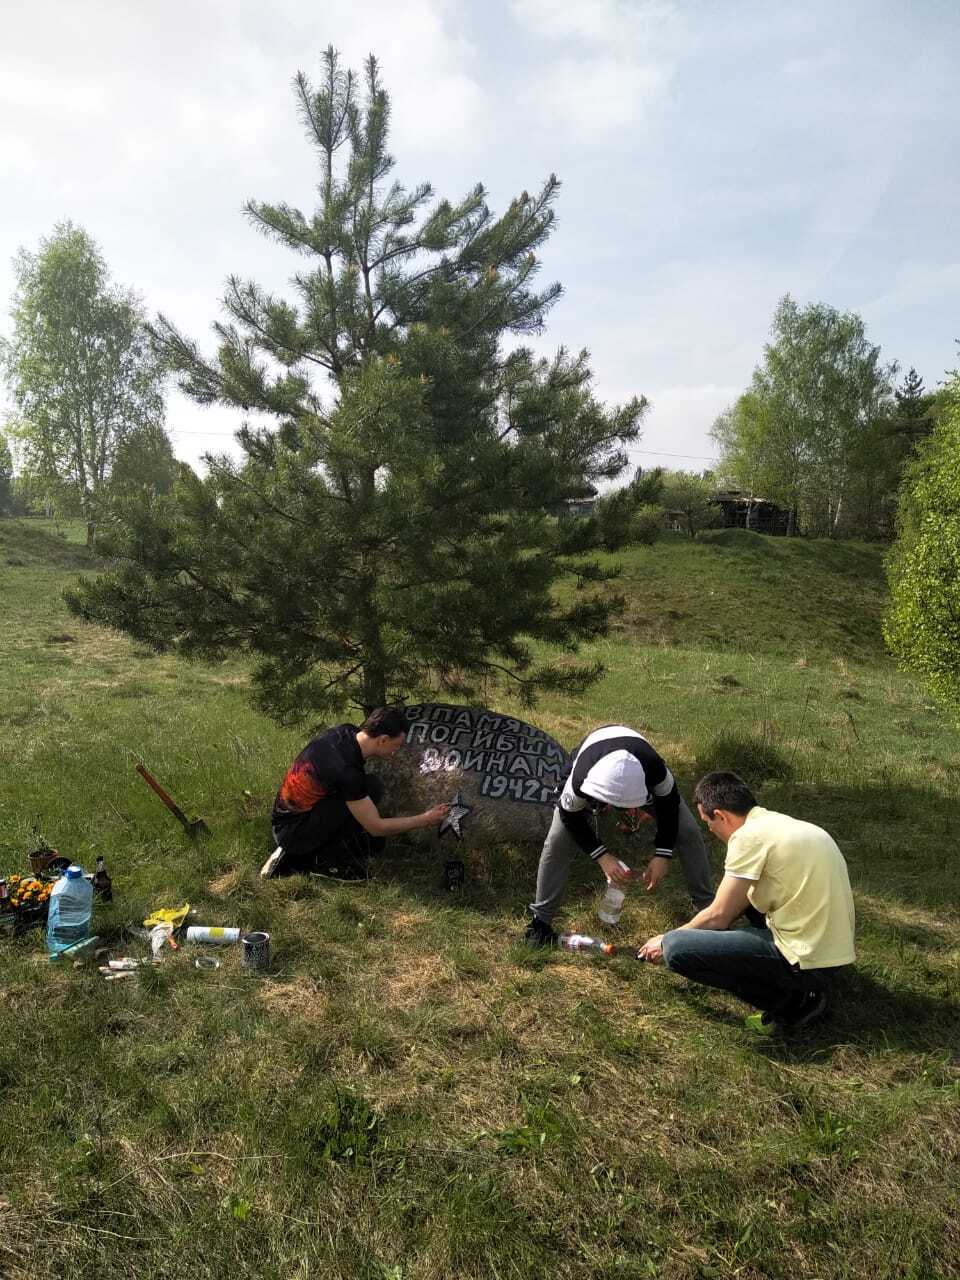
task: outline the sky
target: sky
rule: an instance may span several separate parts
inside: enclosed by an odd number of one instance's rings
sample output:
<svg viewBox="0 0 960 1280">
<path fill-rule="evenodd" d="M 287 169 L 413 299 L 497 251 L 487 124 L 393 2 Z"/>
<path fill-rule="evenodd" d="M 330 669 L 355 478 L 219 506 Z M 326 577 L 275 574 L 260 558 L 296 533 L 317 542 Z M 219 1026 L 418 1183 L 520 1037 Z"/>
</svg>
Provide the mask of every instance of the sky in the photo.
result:
<svg viewBox="0 0 960 1280">
<path fill-rule="evenodd" d="M 561 180 L 557 229 L 542 251 L 542 283 L 559 279 L 565 289 L 536 348 L 590 350 L 597 397 L 612 404 L 643 394 L 653 403 L 632 461 L 701 471 L 716 457 L 709 431 L 715 417 L 744 389 L 762 353 L 776 303 L 785 294 L 860 314 L 885 360 L 916 367 L 931 390 L 958 361 L 960 274 L 960 76 L 957 72 L 960 2 L 952 0 L 504 0 L 144 0 L 35 0 L 7 7 L 0 56 L 0 332 L 8 332 L 13 256 L 20 246 L 34 251 L 61 219 L 79 223 L 98 243 L 117 282 L 139 292 L 150 315 L 160 311 L 210 351 L 225 278 L 232 272 L 280 292 L 301 261 L 262 237 L 240 213 L 248 197 L 314 208 L 316 156 L 304 139 L 290 84 L 298 70 L 319 79 L 321 50 L 332 44 L 355 69 L 374 52 L 391 99 L 394 176 L 408 187 L 427 179 L 439 195 L 456 198 L 481 181 L 496 212 L 555 172 Z M 196 464 L 205 451 L 232 451 L 238 414 L 200 407 L 173 392 L 166 419 L 178 456 Z"/>
</svg>

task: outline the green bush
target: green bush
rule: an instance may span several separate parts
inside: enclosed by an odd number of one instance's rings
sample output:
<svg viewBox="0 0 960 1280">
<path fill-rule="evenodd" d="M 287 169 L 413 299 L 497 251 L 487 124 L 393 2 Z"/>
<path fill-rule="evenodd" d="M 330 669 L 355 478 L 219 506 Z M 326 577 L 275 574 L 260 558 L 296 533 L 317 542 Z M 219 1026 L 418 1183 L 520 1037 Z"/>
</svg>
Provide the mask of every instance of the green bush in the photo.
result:
<svg viewBox="0 0 960 1280">
<path fill-rule="evenodd" d="M 890 605 L 884 625 L 885 640 L 900 664 L 920 677 L 932 694 L 955 708 L 960 707 L 960 493 L 960 375 L 951 383 L 949 405 L 932 436 L 925 442 L 908 474 L 901 496 L 898 517 L 898 539 L 889 559 Z"/>
<path fill-rule="evenodd" d="M 630 533 L 630 542 L 637 545 L 653 545 L 663 533 L 664 527 L 664 509 L 656 505 L 644 505 L 636 513 L 631 524 Z"/>
</svg>

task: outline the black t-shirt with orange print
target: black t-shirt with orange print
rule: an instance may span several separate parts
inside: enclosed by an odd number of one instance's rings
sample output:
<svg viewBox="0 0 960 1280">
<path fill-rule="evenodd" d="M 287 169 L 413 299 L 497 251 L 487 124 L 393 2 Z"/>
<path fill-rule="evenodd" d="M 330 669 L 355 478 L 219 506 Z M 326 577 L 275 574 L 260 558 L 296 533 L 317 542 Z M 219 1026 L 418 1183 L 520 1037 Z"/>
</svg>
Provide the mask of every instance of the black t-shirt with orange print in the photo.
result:
<svg viewBox="0 0 960 1280">
<path fill-rule="evenodd" d="M 283 780 L 274 803 L 272 819 L 274 823 L 304 814 L 321 806 L 339 808 L 347 802 L 363 799 L 369 794 L 362 753 L 357 742 L 358 727 L 350 724 L 342 724 L 311 740 L 289 768 Z"/>
</svg>

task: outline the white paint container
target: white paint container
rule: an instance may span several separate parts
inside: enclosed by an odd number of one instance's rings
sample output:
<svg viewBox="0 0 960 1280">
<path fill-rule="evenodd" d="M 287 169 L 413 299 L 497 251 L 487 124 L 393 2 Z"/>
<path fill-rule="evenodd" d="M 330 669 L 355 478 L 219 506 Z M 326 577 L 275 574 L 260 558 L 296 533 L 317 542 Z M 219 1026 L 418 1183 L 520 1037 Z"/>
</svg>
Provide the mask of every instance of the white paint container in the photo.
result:
<svg viewBox="0 0 960 1280">
<path fill-rule="evenodd" d="M 240 938 L 240 930 L 236 927 L 223 927 L 191 926 L 187 928 L 186 938 L 188 942 L 193 942 L 211 944 L 232 944 L 238 942 Z"/>
</svg>

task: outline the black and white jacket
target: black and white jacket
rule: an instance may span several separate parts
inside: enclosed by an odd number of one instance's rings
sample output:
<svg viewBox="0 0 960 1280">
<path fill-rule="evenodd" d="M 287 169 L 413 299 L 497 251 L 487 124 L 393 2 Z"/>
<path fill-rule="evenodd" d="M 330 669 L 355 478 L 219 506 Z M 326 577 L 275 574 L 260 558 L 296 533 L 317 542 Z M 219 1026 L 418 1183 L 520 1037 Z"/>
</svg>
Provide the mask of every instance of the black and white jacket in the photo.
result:
<svg viewBox="0 0 960 1280">
<path fill-rule="evenodd" d="M 672 857 L 678 830 L 680 796 L 674 777 L 659 754 L 641 734 L 624 725 L 603 726 L 588 734 L 573 753 L 570 771 L 562 787 L 557 805 L 559 817 L 581 850 L 595 860 L 608 850 L 599 840 L 591 815 L 607 807 L 581 791 L 581 787 L 591 769 L 604 757 L 615 752 L 626 751 L 635 757 L 642 769 L 647 795 L 637 807 L 652 807 L 656 821 L 655 856 Z"/>
</svg>

